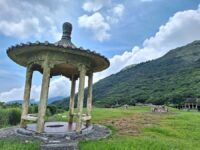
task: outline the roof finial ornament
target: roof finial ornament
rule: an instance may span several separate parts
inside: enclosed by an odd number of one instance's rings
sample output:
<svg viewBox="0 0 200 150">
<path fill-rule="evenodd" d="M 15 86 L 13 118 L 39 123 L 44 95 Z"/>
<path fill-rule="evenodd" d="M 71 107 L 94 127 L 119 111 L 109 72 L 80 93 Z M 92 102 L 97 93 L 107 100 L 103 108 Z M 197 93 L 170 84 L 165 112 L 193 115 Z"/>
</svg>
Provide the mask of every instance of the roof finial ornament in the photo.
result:
<svg viewBox="0 0 200 150">
<path fill-rule="evenodd" d="M 62 38 L 66 39 L 66 38 L 70 40 L 71 40 L 72 24 L 68 22 L 65 22 L 63 25 L 63 33 Z"/>
<path fill-rule="evenodd" d="M 68 22 L 65 22 L 63 25 L 63 34 L 61 40 L 55 43 L 57 45 L 67 47 L 76 48 L 76 47 L 71 41 L 72 26 L 72 24 Z"/>
</svg>

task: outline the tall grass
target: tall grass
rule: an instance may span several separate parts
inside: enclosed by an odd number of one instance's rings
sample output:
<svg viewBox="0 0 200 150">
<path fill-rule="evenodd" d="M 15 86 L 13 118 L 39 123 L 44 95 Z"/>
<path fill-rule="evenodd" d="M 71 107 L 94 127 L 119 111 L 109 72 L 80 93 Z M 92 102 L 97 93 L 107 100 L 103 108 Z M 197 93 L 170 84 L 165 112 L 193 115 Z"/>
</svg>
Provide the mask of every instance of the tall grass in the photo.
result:
<svg viewBox="0 0 200 150">
<path fill-rule="evenodd" d="M 8 124 L 8 110 L 6 109 L 0 109 L 0 128 L 6 127 Z"/>
<path fill-rule="evenodd" d="M 18 108 L 0 108 L 0 128 L 7 127 L 7 126 L 16 125 L 20 122 L 21 110 Z"/>
</svg>

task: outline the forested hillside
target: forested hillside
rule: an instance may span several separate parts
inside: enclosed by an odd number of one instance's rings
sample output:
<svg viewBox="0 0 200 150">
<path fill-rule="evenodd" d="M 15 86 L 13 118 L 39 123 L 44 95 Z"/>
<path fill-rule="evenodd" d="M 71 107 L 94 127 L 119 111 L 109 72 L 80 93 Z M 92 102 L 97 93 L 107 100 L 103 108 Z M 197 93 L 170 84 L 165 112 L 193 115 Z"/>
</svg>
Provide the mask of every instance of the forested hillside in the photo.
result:
<svg viewBox="0 0 200 150">
<path fill-rule="evenodd" d="M 144 103 L 148 103 L 161 104 L 170 102 L 171 103 L 179 103 L 189 97 L 200 97 L 200 41 L 196 41 L 192 43 L 185 46 L 174 49 L 169 52 L 164 56 L 158 59 L 151 61 L 143 63 L 124 69 L 118 73 L 110 76 L 98 82 L 94 86 L 93 94 L 94 100 L 94 104 L 104 106 L 109 106 L 117 103 L 121 104 L 139 102 Z"/>
<path fill-rule="evenodd" d="M 99 106 L 105 107 L 109 107 L 116 104 L 134 104 L 135 102 L 148 103 L 158 104 L 171 103 L 179 103 L 190 97 L 200 97 L 200 41 L 194 41 L 194 42 L 185 46 L 177 48 L 168 52 L 167 54 L 160 58 L 155 60 L 150 61 L 136 65 L 132 65 L 127 67 L 121 71 L 117 73 L 105 78 L 94 84 L 93 93 L 93 97 L 94 105 Z M 66 99 L 55 103 L 61 106 L 64 102 L 66 106 Z"/>
</svg>

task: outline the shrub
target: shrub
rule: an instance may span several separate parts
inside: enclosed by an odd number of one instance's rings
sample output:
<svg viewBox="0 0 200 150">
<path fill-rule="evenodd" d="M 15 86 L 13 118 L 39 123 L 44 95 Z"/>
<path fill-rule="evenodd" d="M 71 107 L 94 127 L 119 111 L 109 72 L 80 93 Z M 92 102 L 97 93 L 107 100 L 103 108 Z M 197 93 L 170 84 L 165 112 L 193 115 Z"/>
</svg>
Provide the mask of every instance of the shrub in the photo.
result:
<svg viewBox="0 0 200 150">
<path fill-rule="evenodd" d="M 57 112 L 58 113 L 64 113 L 66 111 L 62 109 L 58 109 Z"/>
<path fill-rule="evenodd" d="M 33 105 L 33 113 L 38 113 L 38 105 Z"/>
<path fill-rule="evenodd" d="M 51 113 L 51 115 L 54 115 L 57 111 L 57 107 L 54 105 L 48 105 L 47 107 Z"/>
<path fill-rule="evenodd" d="M 133 99 L 129 101 L 131 102 L 127 103 L 129 104 L 127 105 L 136 106 L 136 100 Z"/>
<path fill-rule="evenodd" d="M 0 128 L 4 127 L 8 125 L 8 111 L 5 109 L 0 109 Z"/>
<path fill-rule="evenodd" d="M 29 107 L 29 113 L 34 114 L 34 113 L 38 113 L 38 105 L 32 105 L 30 106 Z"/>
<path fill-rule="evenodd" d="M 8 124 L 12 125 L 16 125 L 20 122 L 21 114 L 20 110 L 18 109 L 9 109 L 8 118 Z"/>
<path fill-rule="evenodd" d="M 46 115 L 47 117 L 51 116 L 51 113 L 49 108 L 47 108 L 46 111 Z"/>
<path fill-rule="evenodd" d="M 199 112 L 200 110 L 200 106 L 198 104 L 197 108 Z"/>
</svg>

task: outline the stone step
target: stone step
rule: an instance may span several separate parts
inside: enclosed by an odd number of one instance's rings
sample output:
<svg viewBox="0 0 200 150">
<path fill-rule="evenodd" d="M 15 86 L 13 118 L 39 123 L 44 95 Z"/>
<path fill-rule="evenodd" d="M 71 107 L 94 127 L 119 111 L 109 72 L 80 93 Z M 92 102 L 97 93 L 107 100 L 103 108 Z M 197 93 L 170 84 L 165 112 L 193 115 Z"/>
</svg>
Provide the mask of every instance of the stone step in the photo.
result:
<svg viewBox="0 0 200 150">
<path fill-rule="evenodd" d="M 78 150 L 78 143 L 76 142 L 71 142 L 69 143 L 61 143 L 51 144 L 47 144 L 41 145 L 41 150 Z"/>
</svg>

